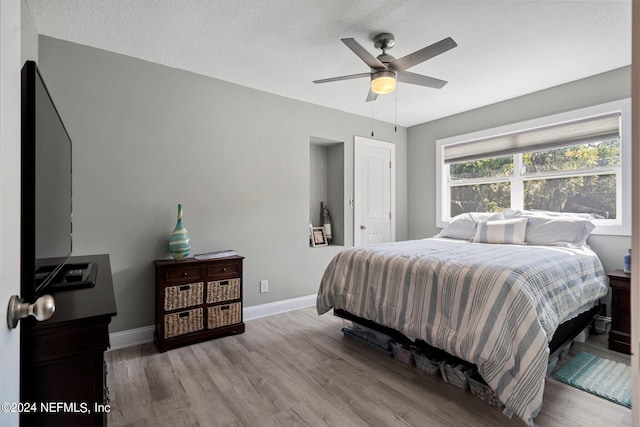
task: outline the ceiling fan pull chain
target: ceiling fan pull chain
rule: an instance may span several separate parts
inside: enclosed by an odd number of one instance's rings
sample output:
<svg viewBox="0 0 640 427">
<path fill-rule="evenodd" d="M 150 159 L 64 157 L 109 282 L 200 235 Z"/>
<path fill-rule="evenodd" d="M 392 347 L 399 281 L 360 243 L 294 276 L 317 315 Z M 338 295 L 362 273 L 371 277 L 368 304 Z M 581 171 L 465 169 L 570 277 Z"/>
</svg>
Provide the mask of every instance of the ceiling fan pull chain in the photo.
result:
<svg viewBox="0 0 640 427">
<path fill-rule="evenodd" d="M 394 121 L 394 132 L 398 133 L 397 132 L 397 91 L 394 91 L 394 116 L 395 114 Z"/>
<path fill-rule="evenodd" d="M 373 118 L 373 103 L 371 103 L 371 137 L 375 136 L 374 135 L 373 126 L 374 119 Z"/>
</svg>

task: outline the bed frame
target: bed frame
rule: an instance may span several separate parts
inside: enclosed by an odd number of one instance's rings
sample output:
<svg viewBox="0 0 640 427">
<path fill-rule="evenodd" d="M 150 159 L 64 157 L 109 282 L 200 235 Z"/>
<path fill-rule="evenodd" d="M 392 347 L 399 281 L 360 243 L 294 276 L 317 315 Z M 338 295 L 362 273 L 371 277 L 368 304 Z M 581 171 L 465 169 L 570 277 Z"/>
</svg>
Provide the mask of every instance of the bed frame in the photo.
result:
<svg viewBox="0 0 640 427">
<path fill-rule="evenodd" d="M 549 345 L 550 353 L 549 359 L 551 360 L 584 329 L 591 326 L 595 318 L 601 311 L 601 305 L 596 305 L 591 309 L 559 325 Z M 378 324 L 372 321 L 352 314 L 342 309 L 334 309 L 334 315 L 338 317 L 352 321 L 380 332 L 399 340 L 408 340 L 408 338 L 398 331 Z"/>
</svg>

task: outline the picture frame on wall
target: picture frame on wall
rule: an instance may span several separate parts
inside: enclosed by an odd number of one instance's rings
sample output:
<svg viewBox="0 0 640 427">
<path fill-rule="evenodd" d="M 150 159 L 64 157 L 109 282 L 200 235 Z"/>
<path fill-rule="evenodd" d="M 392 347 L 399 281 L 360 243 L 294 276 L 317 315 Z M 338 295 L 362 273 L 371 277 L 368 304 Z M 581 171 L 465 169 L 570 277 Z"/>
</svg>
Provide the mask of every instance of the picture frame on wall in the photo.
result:
<svg viewBox="0 0 640 427">
<path fill-rule="evenodd" d="M 313 247 L 327 246 L 328 242 L 324 227 L 313 227 L 312 230 L 312 243 Z"/>
</svg>

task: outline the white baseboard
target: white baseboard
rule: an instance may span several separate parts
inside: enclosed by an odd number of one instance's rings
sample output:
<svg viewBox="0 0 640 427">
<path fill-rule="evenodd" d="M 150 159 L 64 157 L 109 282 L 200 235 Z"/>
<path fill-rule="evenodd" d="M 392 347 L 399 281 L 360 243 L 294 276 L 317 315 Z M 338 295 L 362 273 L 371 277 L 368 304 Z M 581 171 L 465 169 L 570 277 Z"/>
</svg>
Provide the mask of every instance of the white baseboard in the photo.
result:
<svg viewBox="0 0 640 427">
<path fill-rule="evenodd" d="M 245 322 L 277 314 L 309 307 L 314 306 L 316 302 L 316 294 L 305 296 L 248 307 L 243 307 L 243 319 Z M 151 325 L 134 329 L 112 333 L 110 335 L 111 350 L 115 350 L 136 345 L 152 342 L 155 326 Z"/>
<path fill-rule="evenodd" d="M 290 299 L 243 308 L 243 320 L 248 321 L 285 312 L 292 311 L 313 306 L 316 304 L 317 294 L 309 295 Z"/>
<path fill-rule="evenodd" d="M 108 336 L 110 337 L 111 350 L 116 350 L 122 348 L 133 346 L 146 343 L 153 341 L 153 334 L 155 329 L 154 325 L 112 333 Z"/>
</svg>

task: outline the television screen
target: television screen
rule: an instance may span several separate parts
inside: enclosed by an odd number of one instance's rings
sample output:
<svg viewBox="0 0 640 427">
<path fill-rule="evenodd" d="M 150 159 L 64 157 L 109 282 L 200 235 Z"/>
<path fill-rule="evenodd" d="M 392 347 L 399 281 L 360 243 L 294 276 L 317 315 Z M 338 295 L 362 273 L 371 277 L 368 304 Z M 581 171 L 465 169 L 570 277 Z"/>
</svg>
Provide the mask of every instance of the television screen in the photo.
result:
<svg viewBox="0 0 640 427">
<path fill-rule="evenodd" d="M 71 194 L 71 142 L 67 133 L 41 79 L 36 79 L 36 145 L 35 149 L 36 173 L 35 217 L 36 221 L 35 238 L 36 259 L 58 257 L 70 254 L 72 249 L 71 244 L 71 211 L 72 207 Z"/>
<path fill-rule="evenodd" d="M 21 247 L 22 255 L 22 285 L 23 297 L 32 298 L 39 296 L 45 287 L 57 278 L 72 251 L 72 157 L 71 140 L 37 68 L 35 62 L 27 61 L 22 71 L 22 237 Z"/>
</svg>

